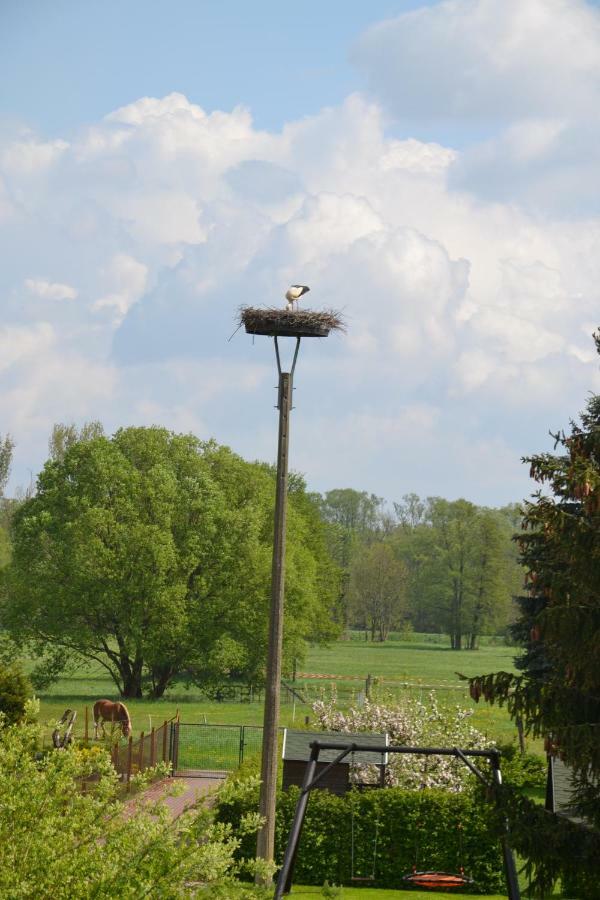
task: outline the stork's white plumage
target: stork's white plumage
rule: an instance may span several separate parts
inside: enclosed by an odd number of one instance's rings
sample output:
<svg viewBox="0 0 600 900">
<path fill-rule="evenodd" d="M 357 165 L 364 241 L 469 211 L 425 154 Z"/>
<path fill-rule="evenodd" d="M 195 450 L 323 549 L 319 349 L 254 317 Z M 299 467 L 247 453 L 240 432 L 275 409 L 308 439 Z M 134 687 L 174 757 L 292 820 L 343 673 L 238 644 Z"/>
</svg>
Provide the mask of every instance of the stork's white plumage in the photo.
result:
<svg viewBox="0 0 600 900">
<path fill-rule="evenodd" d="M 294 311 L 294 304 L 296 304 L 296 309 L 297 311 L 299 298 L 310 290 L 309 286 L 301 285 L 292 285 L 287 291 L 285 295 L 287 302 L 288 311 Z"/>
</svg>

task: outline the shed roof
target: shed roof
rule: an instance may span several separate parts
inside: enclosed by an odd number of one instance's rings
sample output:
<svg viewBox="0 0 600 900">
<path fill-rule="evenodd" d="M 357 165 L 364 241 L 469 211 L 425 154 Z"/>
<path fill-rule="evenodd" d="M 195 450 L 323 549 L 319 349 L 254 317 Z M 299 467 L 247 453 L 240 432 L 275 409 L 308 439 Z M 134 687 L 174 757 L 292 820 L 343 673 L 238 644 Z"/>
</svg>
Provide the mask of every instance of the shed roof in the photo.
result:
<svg viewBox="0 0 600 900">
<path fill-rule="evenodd" d="M 389 743 L 387 734 L 363 733 L 349 733 L 296 730 L 285 728 L 284 733 L 282 758 L 285 760 L 308 761 L 311 753 L 310 742 L 317 741 L 339 745 L 340 750 L 351 743 L 358 743 L 362 745 L 385 746 Z M 360 752 L 355 755 L 354 762 L 364 764 L 387 765 L 388 759 L 388 754 L 375 752 Z M 319 762 L 332 762 L 338 754 L 336 750 L 322 750 L 319 755 Z M 353 761 L 352 756 L 348 755 L 341 761 L 340 765 L 350 765 Z"/>
</svg>

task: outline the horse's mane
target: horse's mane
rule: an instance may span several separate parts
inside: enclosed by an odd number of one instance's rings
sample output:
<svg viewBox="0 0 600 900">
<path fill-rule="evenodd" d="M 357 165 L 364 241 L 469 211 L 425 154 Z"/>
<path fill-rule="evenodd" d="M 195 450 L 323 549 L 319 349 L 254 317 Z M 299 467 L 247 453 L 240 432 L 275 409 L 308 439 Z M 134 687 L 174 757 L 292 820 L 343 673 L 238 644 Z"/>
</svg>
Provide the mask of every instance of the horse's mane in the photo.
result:
<svg viewBox="0 0 600 900">
<path fill-rule="evenodd" d="M 130 733 L 132 732 L 132 725 L 130 715 L 128 710 L 125 704 L 121 702 L 120 703 L 121 707 L 125 714 L 127 721 Z"/>
</svg>

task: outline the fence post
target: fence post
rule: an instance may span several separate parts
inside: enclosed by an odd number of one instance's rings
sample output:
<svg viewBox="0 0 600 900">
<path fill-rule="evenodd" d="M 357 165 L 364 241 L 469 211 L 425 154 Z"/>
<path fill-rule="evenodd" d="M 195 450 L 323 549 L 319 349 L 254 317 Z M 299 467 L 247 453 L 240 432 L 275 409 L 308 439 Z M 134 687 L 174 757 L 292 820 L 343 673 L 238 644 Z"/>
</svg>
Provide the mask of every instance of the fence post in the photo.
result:
<svg viewBox="0 0 600 900">
<path fill-rule="evenodd" d="M 173 774 L 175 775 L 177 771 L 178 767 L 179 741 L 179 733 L 180 727 L 179 712 L 178 710 L 177 716 L 177 720 L 175 724 L 174 742 L 173 749 Z"/>
<path fill-rule="evenodd" d="M 170 733 L 170 739 L 169 754 L 172 770 L 172 775 L 176 775 L 178 764 L 179 722 L 178 719 L 175 721 L 171 722 Z"/>
<path fill-rule="evenodd" d="M 150 766 L 154 767 L 156 760 L 156 739 L 155 728 L 152 726 L 150 740 L 151 740 L 150 749 Z"/>
<path fill-rule="evenodd" d="M 166 719 L 163 724 L 163 729 L 162 752 L 162 761 L 167 763 L 167 727 L 168 723 Z"/>
<path fill-rule="evenodd" d="M 84 741 L 86 746 L 89 740 L 88 728 L 89 718 L 89 709 L 87 705 L 85 707 L 84 736 Z"/>
<path fill-rule="evenodd" d="M 128 740 L 127 763 L 126 777 L 127 783 L 127 792 L 129 792 L 131 788 L 130 787 L 132 768 L 133 744 L 133 736 L 130 736 Z"/>
<path fill-rule="evenodd" d="M 144 768 L 144 732 L 142 731 L 140 735 L 139 743 L 138 766 L 138 773 L 142 772 Z"/>
<path fill-rule="evenodd" d="M 240 728 L 239 754 L 239 766 L 241 766 L 243 762 L 244 756 L 245 732 L 245 726 L 241 725 Z"/>
</svg>

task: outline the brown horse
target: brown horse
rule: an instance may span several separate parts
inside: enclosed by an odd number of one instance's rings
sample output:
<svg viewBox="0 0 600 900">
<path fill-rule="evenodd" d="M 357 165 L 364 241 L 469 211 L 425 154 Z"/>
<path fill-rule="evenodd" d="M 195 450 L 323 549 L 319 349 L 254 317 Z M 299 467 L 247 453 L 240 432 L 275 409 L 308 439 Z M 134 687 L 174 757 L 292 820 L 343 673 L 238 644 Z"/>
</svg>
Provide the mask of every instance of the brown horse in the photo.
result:
<svg viewBox="0 0 600 900">
<path fill-rule="evenodd" d="M 119 723 L 124 737 L 128 737 L 132 730 L 131 720 L 126 705 L 119 701 L 114 702 L 106 699 L 102 699 L 95 702 L 93 707 L 94 729 L 94 737 L 98 738 L 98 729 L 102 728 L 103 737 L 105 735 L 104 722 Z"/>
</svg>

